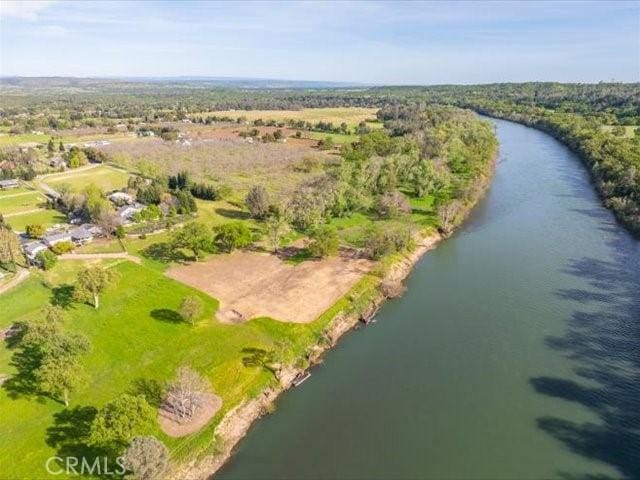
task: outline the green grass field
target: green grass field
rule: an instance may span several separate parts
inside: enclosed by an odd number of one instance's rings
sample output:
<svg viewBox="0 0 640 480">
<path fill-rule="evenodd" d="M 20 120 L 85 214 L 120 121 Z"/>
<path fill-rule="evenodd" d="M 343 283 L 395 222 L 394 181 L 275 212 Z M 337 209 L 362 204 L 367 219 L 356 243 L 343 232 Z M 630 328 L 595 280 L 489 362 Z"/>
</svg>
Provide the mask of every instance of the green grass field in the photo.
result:
<svg viewBox="0 0 640 480">
<path fill-rule="evenodd" d="M 0 197 L 0 213 L 5 214 L 12 214 L 39 208 L 46 199 L 42 194 L 36 191 L 29 192 L 25 192 L 14 195 L 5 195 Z"/>
<path fill-rule="evenodd" d="M 106 165 L 100 165 L 100 166 L 84 170 L 75 171 L 71 170 L 63 173 L 46 176 L 42 181 L 54 189 L 58 188 L 63 184 L 68 186 L 72 191 L 77 192 L 82 190 L 91 183 L 96 185 L 105 192 L 116 190 L 125 187 L 130 176 L 129 172 Z"/>
<path fill-rule="evenodd" d="M 242 362 L 244 348 L 272 348 L 276 343 L 288 346 L 286 358 L 293 359 L 316 341 L 319 333 L 333 315 L 329 312 L 311 324 L 286 324 L 267 319 L 256 319 L 240 325 L 222 325 L 212 318 L 218 304 L 216 300 L 166 277 L 157 271 L 125 261 L 113 265 L 120 275 L 117 285 L 102 295 L 99 311 L 87 305 L 73 304 L 67 308 L 66 329 L 84 333 L 92 341 L 92 349 L 82 362 L 89 379 L 72 395 L 71 405 L 65 416 L 63 406 L 56 401 L 30 393 L 3 389 L 0 394 L 0 438 L 11 439 L 0 452 L 0 469 L 6 478 L 45 477 L 44 462 L 50 455 L 82 453 L 86 451 L 81 439 L 75 438 L 85 425 L 79 414 L 81 408 L 100 406 L 124 392 L 136 392 L 142 380 L 164 382 L 173 376 L 178 366 L 188 364 L 208 377 L 223 400 L 223 407 L 212 422 L 198 433 L 179 439 L 168 438 L 157 427 L 151 432 L 167 444 L 176 458 L 183 458 L 211 447 L 212 432 L 216 424 L 227 411 L 246 397 L 256 395 L 274 378 L 266 370 L 256 367 L 245 367 Z M 45 275 L 36 273 L 20 286 L 0 296 L 0 328 L 12 322 L 36 317 L 43 305 L 53 298 L 64 299 L 64 292 L 83 263 L 74 261 L 63 261 Z M 182 299 L 188 295 L 199 295 L 205 303 L 204 319 L 194 327 L 178 319 L 176 312 Z M 11 364 L 12 351 L 3 345 L 0 349 L 0 373 L 12 373 L 16 370 Z M 56 442 L 51 441 L 51 434 L 66 426 Z"/>
<path fill-rule="evenodd" d="M 24 231 L 26 226 L 30 224 L 40 224 L 46 227 L 52 226 L 56 224 L 63 224 L 67 222 L 67 218 L 63 214 L 56 210 L 39 209 L 40 211 L 16 215 L 6 218 L 7 223 L 9 223 L 14 231 Z"/>
</svg>

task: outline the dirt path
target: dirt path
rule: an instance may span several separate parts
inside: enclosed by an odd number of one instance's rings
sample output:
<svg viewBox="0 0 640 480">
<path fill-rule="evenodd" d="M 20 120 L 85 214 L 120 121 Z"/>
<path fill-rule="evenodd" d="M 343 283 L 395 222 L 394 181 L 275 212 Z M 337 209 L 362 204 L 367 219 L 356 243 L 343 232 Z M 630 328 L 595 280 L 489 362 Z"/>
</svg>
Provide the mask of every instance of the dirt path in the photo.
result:
<svg viewBox="0 0 640 480">
<path fill-rule="evenodd" d="M 21 268 L 15 276 L 10 280 L 6 283 L 0 286 L 0 294 L 1 294 L 16 286 L 26 279 L 29 275 L 29 270 Z"/>
<path fill-rule="evenodd" d="M 117 253 L 87 253 L 83 254 L 73 253 L 61 254 L 58 258 L 62 260 L 80 260 L 103 259 L 123 259 L 131 261 L 138 264 L 141 264 L 141 259 L 126 252 L 119 252 Z"/>
<path fill-rule="evenodd" d="M 36 213 L 44 210 L 42 209 L 39 208 L 35 209 L 31 209 L 2 215 L 6 218 L 18 216 L 32 213 Z"/>
</svg>

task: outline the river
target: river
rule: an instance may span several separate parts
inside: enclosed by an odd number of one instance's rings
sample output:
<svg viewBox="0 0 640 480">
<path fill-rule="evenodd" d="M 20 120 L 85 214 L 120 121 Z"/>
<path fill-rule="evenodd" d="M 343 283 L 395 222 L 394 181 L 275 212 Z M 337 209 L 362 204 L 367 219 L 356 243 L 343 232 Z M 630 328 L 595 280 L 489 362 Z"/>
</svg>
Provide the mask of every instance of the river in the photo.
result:
<svg viewBox="0 0 640 480">
<path fill-rule="evenodd" d="M 602 206 L 579 159 L 552 137 L 528 127 L 493 119 L 501 147 L 493 185 L 460 231 L 421 260 L 407 282 L 407 292 L 401 299 L 390 301 L 379 312 L 376 323 L 347 335 L 301 387 L 287 392 L 278 400 L 276 412 L 256 423 L 216 479 L 385 479 L 640 478 L 640 242 L 633 240 Z"/>
</svg>

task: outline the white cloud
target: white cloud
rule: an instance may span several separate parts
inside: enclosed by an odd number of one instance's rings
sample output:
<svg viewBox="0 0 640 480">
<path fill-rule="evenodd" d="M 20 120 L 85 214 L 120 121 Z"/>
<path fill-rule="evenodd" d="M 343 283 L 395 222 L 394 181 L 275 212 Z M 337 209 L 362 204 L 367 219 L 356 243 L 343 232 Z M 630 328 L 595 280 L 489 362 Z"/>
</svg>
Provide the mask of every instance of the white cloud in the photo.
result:
<svg viewBox="0 0 640 480">
<path fill-rule="evenodd" d="M 56 2 L 53 0 L 39 0 L 25 1 L 3 0 L 0 3 L 0 18 L 12 18 L 21 20 L 36 21 L 38 18 L 40 12 Z"/>
<path fill-rule="evenodd" d="M 60 37 L 64 36 L 68 33 L 67 29 L 61 26 L 57 25 L 45 25 L 36 29 L 39 35 L 50 37 Z"/>
</svg>

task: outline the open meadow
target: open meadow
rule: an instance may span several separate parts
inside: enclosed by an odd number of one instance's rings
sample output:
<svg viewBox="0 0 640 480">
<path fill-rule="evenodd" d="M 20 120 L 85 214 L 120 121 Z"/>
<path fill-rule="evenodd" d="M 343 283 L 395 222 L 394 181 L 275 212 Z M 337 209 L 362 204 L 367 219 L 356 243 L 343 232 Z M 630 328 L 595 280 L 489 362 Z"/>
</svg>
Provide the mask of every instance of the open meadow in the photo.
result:
<svg viewBox="0 0 640 480">
<path fill-rule="evenodd" d="M 43 182 L 55 189 L 63 185 L 68 186 L 72 192 L 78 192 L 84 189 L 88 185 L 92 183 L 99 187 L 103 192 L 108 192 L 126 187 L 130 174 L 124 170 L 107 165 L 99 165 L 94 167 L 82 169 L 76 171 L 72 170 L 56 174 L 52 174 L 47 176 L 42 179 Z"/>
</svg>

